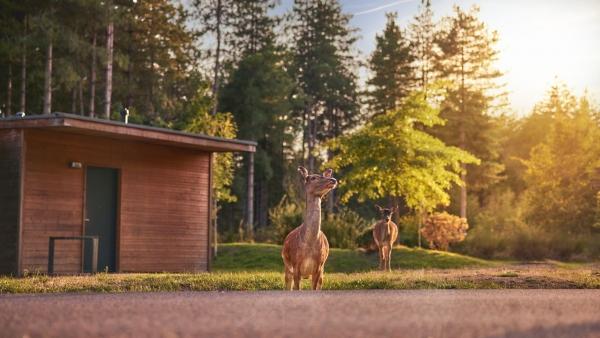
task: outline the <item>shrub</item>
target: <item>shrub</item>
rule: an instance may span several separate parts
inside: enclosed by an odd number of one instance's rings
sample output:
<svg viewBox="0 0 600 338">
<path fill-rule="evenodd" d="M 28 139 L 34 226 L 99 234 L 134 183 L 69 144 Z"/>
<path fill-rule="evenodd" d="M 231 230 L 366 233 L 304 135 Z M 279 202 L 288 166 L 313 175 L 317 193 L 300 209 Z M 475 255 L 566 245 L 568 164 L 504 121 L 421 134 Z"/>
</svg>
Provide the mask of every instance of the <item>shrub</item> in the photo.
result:
<svg viewBox="0 0 600 338">
<path fill-rule="evenodd" d="M 428 243 L 430 248 L 439 250 L 448 251 L 449 244 L 459 242 L 465 239 L 468 228 L 467 220 L 454 215 L 451 215 L 445 212 L 440 213 L 434 213 L 428 216 L 425 220 L 423 228 L 421 230 L 422 235 Z"/>
<path fill-rule="evenodd" d="M 255 235 L 256 240 L 262 242 L 268 242 L 282 244 L 287 234 L 295 228 L 302 224 L 303 220 L 303 212 L 301 207 L 299 204 L 290 202 L 288 197 L 285 194 L 277 206 L 270 209 L 269 212 L 270 225 L 269 226 L 258 229 Z"/>
<path fill-rule="evenodd" d="M 357 213 L 345 208 L 341 208 L 339 212 L 323 217 L 321 226 L 323 231 L 326 235 L 331 247 L 340 248 L 356 248 L 358 238 L 369 228 L 369 223 L 358 215 Z M 257 241 L 276 243 L 281 244 L 290 231 L 302 224 L 303 220 L 303 210 L 300 204 L 291 202 L 285 195 L 277 206 L 269 210 L 271 225 L 257 230 L 255 237 Z"/>
<path fill-rule="evenodd" d="M 418 246 L 419 216 L 414 214 L 408 214 L 410 215 L 405 215 L 399 218 L 398 223 L 399 233 L 398 237 L 397 244 L 402 244 L 408 246 L 414 247 Z"/>
<path fill-rule="evenodd" d="M 326 235 L 331 247 L 339 248 L 352 249 L 356 248 L 359 237 L 369 230 L 369 223 L 353 211 L 345 208 L 341 208 L 338 213 L 328 215 L 322 219 L 322 230 Z"/>
</svg>

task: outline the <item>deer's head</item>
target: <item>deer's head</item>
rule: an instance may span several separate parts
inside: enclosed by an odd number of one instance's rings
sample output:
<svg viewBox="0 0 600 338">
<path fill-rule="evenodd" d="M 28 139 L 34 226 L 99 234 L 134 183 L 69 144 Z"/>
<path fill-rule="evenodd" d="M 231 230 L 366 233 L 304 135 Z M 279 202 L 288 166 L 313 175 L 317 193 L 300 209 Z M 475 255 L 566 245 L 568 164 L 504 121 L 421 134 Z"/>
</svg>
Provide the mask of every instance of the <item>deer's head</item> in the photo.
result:
<svg viewBox="0 0 600 338">
<path fill-rule="evenodd" d="M 392 214 L 396 211 L 394 207 L 390 208 L 382 208 L 381 206 L 377 205 L 375 205 L 376 208 L 380 213 L 383 219 L 390 222 Z"/>
<path fill-rule="evenodd" d="M 332 170 L 330 169 L 325 170 L 322 175 L 316 174 L 309 174 L 307 169 L 303 167 L 298 167 L 298 171 L 302 177 L 304 182 L 303 182 L 306 194 L 314 196 L 322 197 L 337 186 L 337 180 L 332 177 Z"/>
</svg>

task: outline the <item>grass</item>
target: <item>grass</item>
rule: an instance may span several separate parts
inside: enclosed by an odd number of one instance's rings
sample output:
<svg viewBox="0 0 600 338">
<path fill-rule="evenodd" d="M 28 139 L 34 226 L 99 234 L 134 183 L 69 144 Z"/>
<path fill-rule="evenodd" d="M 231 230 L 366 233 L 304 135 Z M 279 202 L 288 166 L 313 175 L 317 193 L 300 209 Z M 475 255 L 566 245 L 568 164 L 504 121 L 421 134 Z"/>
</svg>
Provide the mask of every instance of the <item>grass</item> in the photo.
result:
<svg viewBox="0 0 600 338">
<path fill-rule="evenodd" d="M 264 272 L 283 272 L 283 264 L 281 256 L 281 245 L 233 243 L 220 245 L 218 255 L 214 262 L 213 270 L 219 272 L 241 272 L 245 271 Z M 401 246 L 395 248 L 392 254 L 392 269 L 452 269 L 482 267 L 494 267 L 501 263 L 499 263 L 448 252 L 409 248 Z M 341 249 L 331 249 L 325 268 L 327 273 L 351 273 L 372 271 L 378 267 L 378 258 L 376 253 L 366 254 L 358 251 Z"/>
<path fill-rule="evenodd" d="M 488 261 L 455 254 L 400 247 L 393 253 L 393 272 L 387 273 L 371 271 L 378 266 L 376 254 L 366 254 L 356 251 L 333 249 L 326 266 L 324 290 L 393 289 L 462 289 L 539 288 L 589 288 L 600 289 L 600 274 L 590 266 L 581 265 L 543 264 L 528 265 L 524 264 L 510 265 L 506 263 Z M 283 290 L 283 277 L 279 246 L 263 244 L 227 244 L 219 246 L 219 257 L 214 261 L 213 273 L 100 274 L 80 276 L 59 276 L 51 277 L 41 274 L 34 274 L 24 278 L 0 277 L 0 293 L 114 292 L 193 291 L 238 291 Z M 303 289 L 308 289 L 310 282 L 303 281 Z"/>
</svg>

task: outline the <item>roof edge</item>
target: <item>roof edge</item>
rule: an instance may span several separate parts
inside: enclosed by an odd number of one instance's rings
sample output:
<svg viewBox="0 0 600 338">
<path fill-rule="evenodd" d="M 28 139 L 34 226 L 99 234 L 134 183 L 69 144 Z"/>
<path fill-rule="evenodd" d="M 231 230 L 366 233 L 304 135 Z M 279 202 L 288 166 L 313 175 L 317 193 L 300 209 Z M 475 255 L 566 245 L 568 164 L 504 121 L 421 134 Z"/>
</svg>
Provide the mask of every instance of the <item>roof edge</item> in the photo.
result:
<svg viewBox="0 0 600 338">
<path fill-rule="evenodd" d="M 247 140 L 233 139 L 211 136 L 207 135 L 157 127 L 136 124 L 126 123 L 118 121 L 100 119 L 65 113 L 55 112 L 55 113 L 40 115 L 33 115 L 22 117 L 11 116 L 0 119 L 0 128 L 2 122 L 33 121 L 45 120 L 51 122 L 44 127 L 67 127 L 78 128 L 69 123 L 70 120 L 107 126 L 140 130 L 141 131 L 152 132 L 183 137 L 187 137 L 199 140 L 211 141 L 240 146 L 246 148 L 245 152 L 255 152 L 257 144 L 257 142 Z M 17 128 L 27 128 L 28 126 L 18 126 Z M 29 126 L 31 127 L 38 127 L 40 126 Z"/>
</svg>

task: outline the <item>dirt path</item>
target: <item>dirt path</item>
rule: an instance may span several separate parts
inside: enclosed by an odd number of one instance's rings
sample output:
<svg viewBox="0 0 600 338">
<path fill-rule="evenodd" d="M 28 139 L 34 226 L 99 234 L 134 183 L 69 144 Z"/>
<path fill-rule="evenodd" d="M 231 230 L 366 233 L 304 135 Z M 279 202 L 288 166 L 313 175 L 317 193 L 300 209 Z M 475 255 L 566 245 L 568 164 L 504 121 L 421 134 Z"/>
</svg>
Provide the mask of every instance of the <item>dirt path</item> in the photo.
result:
<svg viewBox="0 0 600 338">
<path fill-rule="evenodd" d="M 9 295 L 0 296 L 0 337 L 236 337 L 499 337 L 600 337 L 600 290 L 408 290 L 404 291 L 348 291 L 287 293 L 283 292 L 191 292 L 165 293 L 89 294 Z"/>
</svg>

